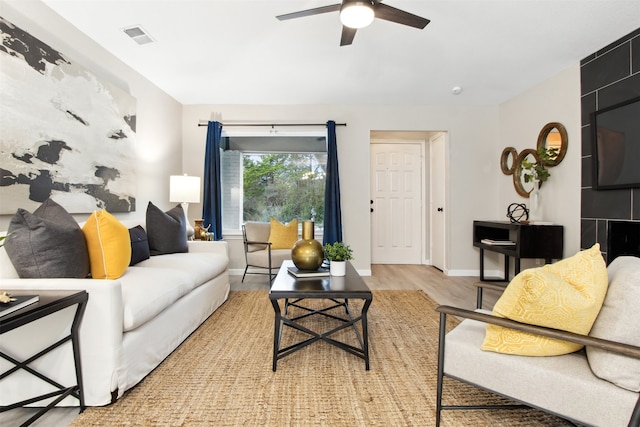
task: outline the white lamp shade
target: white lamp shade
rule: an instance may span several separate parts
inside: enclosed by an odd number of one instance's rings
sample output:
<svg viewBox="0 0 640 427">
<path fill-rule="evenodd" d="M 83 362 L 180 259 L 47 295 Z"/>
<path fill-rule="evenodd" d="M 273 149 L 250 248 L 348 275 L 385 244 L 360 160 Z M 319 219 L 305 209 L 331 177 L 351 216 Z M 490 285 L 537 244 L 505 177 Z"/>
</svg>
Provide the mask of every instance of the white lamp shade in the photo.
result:
<svg viewBox="0 0 640 427">
<path fill-rule="evenodd" d="M 373 7 L 370 1 L 352 1 L 350 2 L 345 2 L 341 8 L 340 13 L 340 19 L 343 25 L 347 27 L 356 29 L 365 27 L 372 23 L 375 15 Z"/>
<path fill-rule="evenodd" d="M 183 175 L 170 176 L 170 202 L 191 203 L 200 203 L 200 177 Z"/>
</svg>

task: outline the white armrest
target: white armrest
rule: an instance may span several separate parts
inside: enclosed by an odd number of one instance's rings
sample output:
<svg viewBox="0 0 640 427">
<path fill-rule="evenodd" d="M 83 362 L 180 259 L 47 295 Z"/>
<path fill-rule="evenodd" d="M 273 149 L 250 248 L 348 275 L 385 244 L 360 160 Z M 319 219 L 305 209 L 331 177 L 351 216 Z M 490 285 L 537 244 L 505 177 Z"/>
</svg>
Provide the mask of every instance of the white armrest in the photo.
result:
<svg viewBox="0 0 640 427">
<path fill-rule="evenodd" d="M 188 241 L 188 248 L 189 252 L 204 252 L 217 253 L 228 257 L 228 246 L 226 241 L 208 241 L 195 240 L 191 241 Z"/>
</svg>

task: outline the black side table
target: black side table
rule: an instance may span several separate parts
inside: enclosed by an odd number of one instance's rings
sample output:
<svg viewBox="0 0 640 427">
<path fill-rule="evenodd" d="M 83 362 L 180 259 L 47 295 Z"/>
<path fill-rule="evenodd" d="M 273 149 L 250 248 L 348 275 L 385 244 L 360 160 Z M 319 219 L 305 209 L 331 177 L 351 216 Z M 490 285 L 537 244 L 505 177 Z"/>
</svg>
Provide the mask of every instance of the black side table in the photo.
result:
<svg viewBox="0 0 640 427">
<path fill-rule="evenodd" d="M 69 334 L 36 354 L 23 361 L 17 360 L 1 351 L 0 356 L 14 365 L 14 367 L 0 374 L 0 381 L 20 369 L 24 370 L 59 389 L 55 391 L 11 404 L 7 406 L 0 406 L 0 413 L 57 396 L 52 402 L 22 424 L 24 426 L 30 425 L 57 404 L 68 396 L 72 396 L 78 399 L 80 404 L 80 412 L 84 411 L 85 407 L 83 391 L 81 363 L 78 331 L 88 299 L 87 291 L 66 291 L 22 290 L 18 291 L 6 290 L 12 295 L 39 295 L 39 301 L 29 305 L 7 315 L 0 317 L 0 335 L 47 316 L 70 306 L 77 305 L 75 314 Z M 62 345 L 71 339 L 73 351 L 77 384 L 66 387 L 30 367 L 30 363 Z"/>
</svg>

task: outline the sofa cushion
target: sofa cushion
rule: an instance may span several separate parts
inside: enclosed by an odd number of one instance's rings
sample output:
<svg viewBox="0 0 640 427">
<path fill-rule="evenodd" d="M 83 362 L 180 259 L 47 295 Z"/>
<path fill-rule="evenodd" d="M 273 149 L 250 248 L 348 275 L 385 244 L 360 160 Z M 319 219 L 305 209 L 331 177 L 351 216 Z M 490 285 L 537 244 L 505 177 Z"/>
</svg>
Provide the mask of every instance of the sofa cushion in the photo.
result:
<svg viewBox="0 0 640 427">
<path fill-rule="evenodd" d="M 123 276 L 119 279 L 122 285 L 123 313 L 123 332 L 133 330 L 151 320 L 181 297 L 195 287 L 194 283 L 185 271 L 154 268 L 144 268 L 138 265 L 129 267 Z"/>
<path fill-rule="evenodd" d="M 131 258 L 131 247 L 128 229 L 122 224 L 112 215 L 103 209 L 92 213 L 82 228 L 86 239 L 89 254 L 91 270 L 91 275 L 93 279 L 117 279 L 124 273 L 128 266 Z"/>
<path fill-rule="evenodd" d="M 183 252 L 188 251 L 185 215 L 181 205 L 178 205 L 166 212 L 164 212 L 149 201 L 146 213 L 146 221 L 148 241 L 151 255 L 158 255 Z"/>
<path fill-rule="evenodd" d="M 194 283 L 193 287 L 197 287 L 211 278 L 216 277 L 227 269 L 228 265 L 228 258 L 221 255 L 208 252 L 190 252 L 188 253 L 180 253 L 170 254 L 166 256 L 155 256 L 141 262 L 136 265 L 147 268 L 161 268 L 175 270 L 185 271 Z"/>
<path fill-rule="evenodd" d="M 228 267 L 228 258 L 219 254 L 191 252 L 193 253 L 178 253 L 152 257 L 128 268 L 124 275 L 119 279 L 122 284 L 123 306 L 124 317 L 123 322 L 124 331 L 133 330 L 152 319 L 180 298 L 199 286 L 223 273 Z"/>
<path fill-rule="evenodd" d="M 525 270 L 516 276 L 509 284 L 493 309 L 494 315 L 525 323 L 568 331 L 581 334 L 588 334 L 602 305 L 608 286 L 606 266 L 597 243 L 590 249 L 580 252 L 574 256 L 544 267 Z M 583 346 L 578 344 L 552 339 L 489 324 L 482 349 L 497 352 L 533 356 L 546 356 L 566 354 L 580 350 Z"/>
<path fill-rule="evenodd" d="M 131 257 L 130 264 L 131 266 L 149 258 L 150 256 L 150 251 L 148 242 L 148 238 L 145 231 L 143 227 L 138 225 L 129 229 L 129 233 L 131 245 Z"/>
<path fill-rule="evenodd" d="M 608 267 L 609 281 L 609 288 L 600 312 L 589 335 L 595 337 L 632 345 L 640 346 L 640 311 L 637 306 L 640 299 L 640 258 L 625 256 L 616 258 Z M 640 360 L 592 347 L 587 346 L 587 355 L 590 366 L 595 375 L 631 391 L 640 392 Z"/>
<path fill-rule="evenodd" d="M 15 268 L 20 278 L 85 278 L 90 272 L 88 253 L 84 235 L 80 227 L 70 214 L 62 207 L 49 198 L 39 207 L 32 214 L 24 209 L 18 209 L 17 213 L 11 219 L 8 230 L 9 235 L 5 240 L 5 246 L 7 254 Z"/>
<path fill-rule="evenodd" d="M 246 254 L 247 262 L 252 266 L 265 268 L 269 268 L 269 253 L 263 249 L 262 251 L 250 252 Z M 291 249 L 277 249 L 271 251 L 271 268 L 279 269 L 283 261 L 291 259 Z"/>
<path fill-rule="evenodd" d="M 298 221 L 296 218 L 285 225 L 271 216 L 270 221 L 270 231 L 269 240 L 272 244 L 270 249 L 291 249 L 298 239 Z"/>
</svg>

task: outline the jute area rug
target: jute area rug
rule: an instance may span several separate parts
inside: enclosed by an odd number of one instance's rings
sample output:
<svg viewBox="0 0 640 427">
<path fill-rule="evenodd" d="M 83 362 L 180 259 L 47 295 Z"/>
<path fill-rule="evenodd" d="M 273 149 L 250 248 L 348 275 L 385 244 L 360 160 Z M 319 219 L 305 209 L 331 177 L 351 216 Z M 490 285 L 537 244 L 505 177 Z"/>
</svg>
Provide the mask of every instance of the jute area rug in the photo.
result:
<svg viewBox="0 0 640 427">
<path fill-rule="evenodd" d="M 366 371 L 363 360 L 325 342 L 317 342 L 279 361 L 276 373 L 272 371 L 272 357 L 274 314 L 266 291 L 237 291 L 231 293 L 228 301 L 217 311 L 151 374 L 113 405 L 89 408 L 75 420 L 72 426 L 408 426 L 435 426 L 438 315 L 434 310 L 436 304 L 422 291 L 376 291 L 369 311 L 370 371 Z M 511 411 L 444 411 L 441 426 L 555 426 L 567 425 L 559 419 L 535 410 Z M 446 403 L 480 402 L 495 398 L 486 393 L 452 380 L 445 382 Z M 313 328 L 330 328 L 334 321 L 315 316 L 305 320 Z M 305 335 L 290 328 L 285 328 L 283 340 L 291 344 Z M 346 330 L 335 337 L 356 344 L 354 330 Z"/>
</svg>

